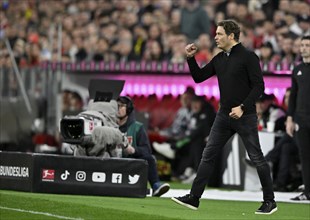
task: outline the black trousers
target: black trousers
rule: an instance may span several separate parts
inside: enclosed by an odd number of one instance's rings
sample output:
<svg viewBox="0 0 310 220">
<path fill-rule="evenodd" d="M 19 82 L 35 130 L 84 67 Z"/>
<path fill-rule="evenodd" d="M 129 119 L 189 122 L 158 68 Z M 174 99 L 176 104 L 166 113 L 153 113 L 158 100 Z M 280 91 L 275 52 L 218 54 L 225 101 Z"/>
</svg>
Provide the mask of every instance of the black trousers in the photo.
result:
<svg viewBox="0 0 310 220">
<path fill-rule="evenodd" d="M 304 193 L 309 194 L 310 192 L 310 122 L 309 120 L 305 120 L 302 122 L 298 123 L 299 127 L 298 131 L 294 134 L 296 134 L 296 139 L 299 150 L 300 157 L 302 168 L 302 176 L 305 187 Z"/>
<path fill-rule="evenodd" d="M 264 201 L 274 201 L 274 195 L 270 170 L 269 166 L 264 157 L 260 147 L 257 126 L 257 118 L 256 114 L 243 115 L 240 119 L 233 119 L 225 112 L 219 111 L 216 116 L 215 120 L 210 133 L 208 142 L 203 152 L 202 158 L 200 162 L 197 174 L 191 189 L 191 194 L 199 198 L 200 198 L 202 194 L 214 168 L 215 159 L 217 155 L 222 149 L 233 134 L 238 133 L 240 136 L 244 144 L 250 159 L 255 164 L 262 187 L 263 191 L 263 197 Z"/>
<path fill-rule="evenodd" d="M 139 159 L 143 159 L 147 161 L 148 163 L 148 180 L 152 188 L 153 188 L 154 184 L 159 182 L 160 180 L 158 175 L 156 161 L 154 157 L 151 153 L 145 153 L 145 154 L 134 158 Z"/>
</svg>

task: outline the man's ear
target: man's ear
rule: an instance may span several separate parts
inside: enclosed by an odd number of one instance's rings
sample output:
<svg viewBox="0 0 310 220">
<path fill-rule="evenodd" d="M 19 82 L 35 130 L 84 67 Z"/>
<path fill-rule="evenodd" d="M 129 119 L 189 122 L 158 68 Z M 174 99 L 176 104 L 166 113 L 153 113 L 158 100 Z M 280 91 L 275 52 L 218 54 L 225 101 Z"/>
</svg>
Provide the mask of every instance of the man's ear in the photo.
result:
<svg viewBox="0 0 310 220">
<path fill-rule="evenodd" d="M 233 40 L 234 38 L 234 33 L 232 33 L 228 36 L 230 40 Z"/>
</svg>

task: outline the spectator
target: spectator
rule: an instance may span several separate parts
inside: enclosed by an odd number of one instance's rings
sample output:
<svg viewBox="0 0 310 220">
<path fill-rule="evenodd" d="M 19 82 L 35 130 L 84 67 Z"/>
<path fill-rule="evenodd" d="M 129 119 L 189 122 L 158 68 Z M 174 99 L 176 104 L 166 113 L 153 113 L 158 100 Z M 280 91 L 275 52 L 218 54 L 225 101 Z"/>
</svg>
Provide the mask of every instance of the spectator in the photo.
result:
<svg viewBox="0 0 310 220">
<path fill-rule="evenodd" d="M 28 55 L 27 56 L 28 60 L 28 64 L 31 66 L 38 66 L 40 63 L 40 48 L 38 44 L 37 43 L 33 43 L 29 45 Z"/>
<path fill-rule="evenodd" d="M 181 17 L 181 13 L 180 9 L 173 9 L 171 13 L 171 29 L 175 34 L 180 33 L 180 27 Z"/>
<path fill-rule="evenodd" d="M 226 5 L 226 12 L 227 18 L 231 19 L 235 19 L 237 18 L 238 10 L 238 4 L 234 1 L 228 1 L 228 3 Z"/>
<path fill-rule="evenodd" d="M 293 48 L 293 39 L 290 35 L 286 34 L 288 35 L 284 35 L 284 38 L 281 45 L 280 44 L 281 52 L 282 62 L 286 62 L 289 63 L 293 61 L 294 61 L 294 55 L 292 50 Z"/>
<path fill-rule="evenodd" d="M 213 107 L 206 101 L 204 97 L 196 96 L 191 100 L 191 111 L 192 115 L 186 130 L 184 136 L 180 137 L 169 143 L 157 144 L 159 143 L 153 143 L 154 149 L 159 153 L 173 160 L 172 165 L 173 173 L 174 177 L 178 179 L 185 172 L 186 168 L 189 168 L 194 171 L 189 175 L 184 178 L 188 178 L 188 183 L 193 180 L 199 164 L 205 143 L 206 137 L 208 136 L 215 117 L 215 111 Z"/>
<path fill-rule="evenodd" d="M 135 59 L 133 54 L 132 53 L 132 43 L 129 41 L 122 41 L 118 43 L 116 51 L 115 51 L 117 55 L 117 59 L 120 61 L 125 62 L 130 61 Z"/>
<path fill-rule="evenodd" d="M 68 89 L 64 89 L 62 92 L 62 112 L 69 111 L 70 109 L 70 97 L 72 93 L 72 91 Z"/>
<path fill-rule="evenodd" d="M 181 106 L 178 110 L 174 119 L 171 126 L 167 128 L 160 130 L 157 128 L 155 128 L 155 131 L 149 132 L 149 135 L 153 143 L 153 147 L 158 146 L 158 143 L 165 142 L 173 142 L 185 136 L 185 133 L 188 127 L 189 121 L 190 123 L 191 113 L 191 109 L 190 111 L 192 98 L 195 96 L 195 92 L 193 87 L 187 87 L 186 91 L 181 95 L 180 100 Z M 170 158 L 170 156 L 167 157 Z"/>
<path fill-rule="evenodd" d="M 185 148 L 187 147 L 189 151 L 185 158 L 183 158 L 185 161 L 186 170 L 189 168 L 194 172 L 191 175 L 182 177 L 185 178 L 181 181 L 184 183 L 192 183 L 196 175 L 197 170 L 201 159 L 202 153 L 204 148 L 213 123 L 215 118 L 215 111 L 211 104 L 208 103 L 203 96 L 196 96 L 192 101 L 191 105 L 192 115 L 190 122 L 188 131 L 190 134 L 185 138 L 176 143 L 176 147 L 181 147 L 183 149 L 182 144 L 186 144 L 186 141 L 189 141 Z"/>
<path fill-rule="evenodd" d="M 171 60 L 169 60 L 173 63 L 184 63 L 186 59 L 186 56 L 184 50 L 184 46 L 186 45 L 187 41 L 187 40 L 185 35 L 179 34 L 181 35 L 176 35 L 175 38 L 172 43 L 172 53 Z"/>
<path fill-rule="evenodd" d="M 292 50 L 294 58 L 294 61 L 297 62 L 301 62 L 302 60 L 302 58 L 299 52 L 301 41 L 301 37 L 299 37 L 295 39 L 293 43 L 293 46 Z"/>
<path fill-rule="evenodd" d="M 198 45 L 200 49 L 196 56 L 196 58 L 197 62 L 202 63 L 207 63 L 211 60 L 212 56 L 211 47 L 211 43 L 209 34 L 201 34 L 198 39 L 197 41 L 197 45 Z"/>
<path fill-rule="evenodd" d="M 85 42 L 83 38 L 79 37 L 77 37 L 75 42 L 77 47 L 77 51 L 75 55 L 75 60 L 78 62 L 80 62 L 87 59 L 88 54 L 86 49 L 85 48 Z"/>
<path fill-rule="evenodd" d="M 124 150 L 123 155 L 124 157 L 142 159 L 146 160 L 148 163 L 148 179 L 153 190 L 153 196 L 160 196 L 166 193 L 170 189 L 170 185 L 166 183 L 162 184 L 159 179 L 157 171 L 156 163 L 155 159 L 151 153 L 151 149 L 147 134 L 144 127 L 142 123 L 136 121 L 134 114 L 134 108 L 132 100 L 126 96 L 122 96 L 117 99 L 118 105 L 118 109 L 119 127 L 120 131 L 126 134 L 129 141 L 129 145 Z"/>
<path fill-rule="evenodd" d="M 25 65 L 27 59 L 25 51 L 25 43 L 22 39 L 18 38 L 20 39 L 17 39 L 15 43 L 13 48 L 13 52 L 17 65 L 23 65 L 21 66 Z"/>
<path fill-rule="evenodd" d="M 149 39 L 148 41 L 156 41 L 160 42 L 161 40 L 161 31 L 159 25 L 154 23 L 155 24 L 152 24 L 150 25 L 148 33 Z"/>
<path fill-rule="evenodd" d="M 101 39 L 98 39 L 97 43 L 97 47 L 95 49 L 92 60 L 99 62 L 100 61 L 108 61 L 108 56 L 107 58 L 108 52 L 108 45 L 107 41 L 103 38 L 99 38 Z"/>
<path fill-rule="evenodd" d="M 256 103 L 257 108 L 258 121 L 258 125 L 262 127 L 262 129 L 266 130 L 267 128 L 268 123 L 274 123 L 274 130 L 272 131 L 277 131 L 281 129 L 283 130 L 285 128 L 282 128 L 281 123 L 283 123 L 283 117 L 285 117 L 285 113 L 283 109 L 279 106 L 275 104 L 274 97 L 273 95 L 267 94 L 264 93 L 259 99 Z"/>
<path fill-rule="evenodd" d="M 291 92 L 291 87 L 288 87 L 286 90 L 286 91 L 283 98 L 281 106 L 284 111 L 287 111 L 289 103 L 289 99 Z"/>
<path fill-rule="evenodd" d="M 62 114 L 65 115 L 76 115 L 82 111 L 84 107 L 84 104 L 82 96 L 77 92 L 76 91 L 72 91 L 68 89 L 64 89 L 62 92 Z"/>
<path fill-rule="evenodd" d="M 119 35 L 121 35 L 118 42 L 112 47 L 112 51 L 117 54 L 117 60 L 125 62 L 128 61 L 134 60 L 135 58 L 133 52 L 133 38 L 132 33 L 128 30 L 124 28 L 123 28 L 118 31 Z"/>
<path fill-rule="evenodd" d="M 251 24 L 252 22 L 252 18 L 250 13 L 249 12 L 246 4 L 242 4 L 242 3 L 237 5 L 237 9 L 238 13 L 236 15 L 236 20 L 241 23 L 244 24 Z"/>
<path fill-rule="evenodd" d="M 147 35 L 148 36 L 146 31 L 142 26 L 138 25 L 134 27 L 133 36 L 133 55 L 137 60 L 141 60 L 143 56 L 147 39 Z"/>
<path fill-rule="evenodd" d="M 70 100 L 70 110 L 76 112 L 80 112 L 82 111 L 84 106 L 82 97 L 81 96 L 78 92 L 74 91 L 71 93 Z"/>
<path fill-rule="evenodd" d="M 189 39 L 191 41 L 193 41 L 198 38 L 200 34 L 204 33 L 209 34 L 210 32 L 210 28 L 211 24 L 208 16 L 206 12 L 200 4 L 200 1 L 196 0 L 186 0 L 184 8 L 182 8 L 181 13 L 180 28 L 182 33 L 186 35 Z"/>
<path fill-rule="evenodd" d="M 269 42 L 265 42 L 267 43 L 263 43 L 259 49 L 258 53 L 259 59 L 260 57 L 261 62 L 266 63 L 271 62 L 269 61 L 276 62 L 280 60 L 280 57 L 275 54 L 273 48 L 272 44 Z"/>
<path fill-rule="evenodd" d="M 310 15 L 308 12 L 308 15 L 304 14 L 305 15 L 298 15 L 297 17 L 298 27 L 300 28 L 299 32 L 296 33 L 301 36 L 304 35 L 310 35 Z M 307 9 L 310 10 L 309 4 L 308 6 L 305 6 L 309 8 Z"/>
<path fill-rule="evenodd" d="M 51 60 L 52 56 L 48 40 L 47 36 L 43 35 L 41 35 L 40 38 L 40 49 L 41 47 L 40 54 L 40 60 L 42 61 L 46 61 L 47 59 L 47 61 Z M 68 49 L 70 45 L 71 47 L 71 39 L 70 41 L 67 37 L 66 39 L 67 39 L 66 43 L 63 43 L 69 46 L 68 47 Z"/>
<path fill-rule="evenodd" d="M 164 58 L 162 45 L 157 41 L 152 41 L 151 43 L 150 41 L 145 49 L 144 59 L 148 61 L 162 61 Z"/>
<path fill-rule="evenodd" d="M 277 48 L 278 48 L 278 44 L 276 40 L 276 36 L 275 25 L 274 25 L 272 20 L 265 20 L 263 23 L 263 27 L 264 31 L 263 36 L 263 43 L 265 43 L 270 42 L 274 51 L 276 52 Z"/>
</svg>

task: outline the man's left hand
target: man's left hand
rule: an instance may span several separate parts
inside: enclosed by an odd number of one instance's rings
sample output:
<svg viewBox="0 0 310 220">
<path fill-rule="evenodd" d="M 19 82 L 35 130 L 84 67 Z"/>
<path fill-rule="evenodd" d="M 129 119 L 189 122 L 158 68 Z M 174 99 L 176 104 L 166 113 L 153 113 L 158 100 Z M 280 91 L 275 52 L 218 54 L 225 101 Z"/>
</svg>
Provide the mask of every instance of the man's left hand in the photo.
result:
<svg viewBox="0 0 310 220">
<path fill-rule="evenodd" d="M 241 110 L 241 106 L 237 106 L 237 107 L 232 108 L 230 114 L 229 112 L 229 116 L 235 119 L 237 119 L 241 118 L 241 117 L 243 114 L 244 113 L 242 109 Z"/>
<path fill-rule="evenodd" d="M 130 155 L 135 153 L 135 148 L 130 145 L 128 145 L 128 147 L 124 149 L 125 152 Z"/>
</svg>

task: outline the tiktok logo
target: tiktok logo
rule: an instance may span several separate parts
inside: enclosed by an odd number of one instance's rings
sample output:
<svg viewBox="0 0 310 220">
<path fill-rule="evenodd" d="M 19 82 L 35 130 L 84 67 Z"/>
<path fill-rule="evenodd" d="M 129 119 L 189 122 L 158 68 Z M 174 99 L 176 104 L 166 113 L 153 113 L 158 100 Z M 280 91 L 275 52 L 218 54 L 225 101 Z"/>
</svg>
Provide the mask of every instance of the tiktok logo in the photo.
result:
<svg viewBox="0 0 310 220">
<path fill-rule="evenodd" d="M 121 184 L 122 182 L 122 174 L 120 173 L 113 173 L 112 176 L 112 183 L 114 183 Z"/>
<path fill-rule="evenodd" d="M 69 171 L 65 170 L 65 172 L 61 174 L 61 179 L 65 181 L 65 179 L 66 181 L 69 175 L 70 175 Z"/>
</svg>

